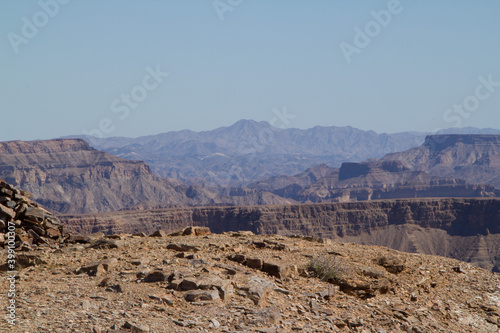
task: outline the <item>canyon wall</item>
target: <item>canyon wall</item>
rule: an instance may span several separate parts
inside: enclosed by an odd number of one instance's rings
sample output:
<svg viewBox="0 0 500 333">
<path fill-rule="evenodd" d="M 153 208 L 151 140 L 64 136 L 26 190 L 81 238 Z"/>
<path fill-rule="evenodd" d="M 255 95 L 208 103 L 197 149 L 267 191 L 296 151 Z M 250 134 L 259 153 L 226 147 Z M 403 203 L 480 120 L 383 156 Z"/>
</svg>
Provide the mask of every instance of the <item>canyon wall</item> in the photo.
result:
<svg viewBox="0 0 500 333">
<path fill-rule="evenodd" d="M 125 211 L 99 214 L 69 215 L 59 216 L 71 231 L 83 233 L 89 233 L 101 231 L 107 233 L 131 233 L 140 232 L 151 233 L 159 229 L 170 231 L 191 225 L 208 226 L 213 232 L 220 233 L 225 231 L 248 230 L 261 234 L 302 235 L 329 238 L 335 241 L 385 246 L 404 251 L 438 255 L 450 257 L 473 263 L 479 266 L 496 271 L 500 271 L 500 199 L 439 198 L 397 200 L 291 205 L 223 207 L 201 207 L 135 211 Z"/>
</svg>

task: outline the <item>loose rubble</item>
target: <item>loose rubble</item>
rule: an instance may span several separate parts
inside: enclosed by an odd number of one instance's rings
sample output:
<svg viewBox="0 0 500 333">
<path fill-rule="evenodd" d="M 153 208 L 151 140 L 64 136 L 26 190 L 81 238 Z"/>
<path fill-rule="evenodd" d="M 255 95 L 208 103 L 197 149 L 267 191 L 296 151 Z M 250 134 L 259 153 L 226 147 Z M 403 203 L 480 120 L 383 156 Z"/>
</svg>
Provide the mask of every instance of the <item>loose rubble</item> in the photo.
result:
<svg viewBox="0 0 500 333">
<path fill-rule="evenodd" d="M 194 231 L 186 235 L 182 230 L 176 233 L 141 237 L 128 234 L 112 235 L 95 234 L 76 237 L 56 248 L 38 246 L 28 253 L 32 263 L 18 272 L 18 322 L 14 330 L 4 322 L 0 322 L 0 331 L 26 332 L 289 332 L 498 332 L 500 327 L 500 279 L 497 274 L 452 259 L 398 252 L 387 248 L 328 242 L 323 240 L 231 232 L 215 235 L 206 230 L 199 237 Z M 307 268 L 311 258 L 334 256 L 342 266 L 344 274 L 334 281 L 323 281 Z M 111 240 L 121 242 L 117 247 L 97 246 Z M 6 304 L 2 298 L 0 308 L 5 308 Z"/>
</svg>

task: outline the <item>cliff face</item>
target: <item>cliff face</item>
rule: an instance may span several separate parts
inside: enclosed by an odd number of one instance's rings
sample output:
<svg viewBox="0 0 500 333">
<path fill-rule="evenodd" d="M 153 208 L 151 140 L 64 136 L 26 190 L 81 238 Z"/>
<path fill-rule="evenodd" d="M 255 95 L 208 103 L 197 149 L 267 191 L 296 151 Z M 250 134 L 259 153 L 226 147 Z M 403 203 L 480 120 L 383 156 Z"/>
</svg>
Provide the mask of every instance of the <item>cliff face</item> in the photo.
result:
<svg viewBox="0 0 500 333">
<path fill-rule="evenodd" d="M 499 197 L 500 193 L 495 187 L 500 186 L 500 135 L 433 135 L 427 137 L 423 145 L 403 152 L 389 154 L 379 160 L 373 159 L 358 163 L 352 162 L 342 163 L 340 169 L 331 169 L 324 175 L 313 182 L 307 183 L 296 177 L 287 177 L 288 184 L 281 188 L 265 187 L 266 182 L 273 185 L 280 184 L 272 179 L 260 182 L 258 188 L 270 189 L 273 193 L 301 202 L 342 202 L 364 200 L 428 197 Z"/>
<path fill-rule="evenodd" d="M 64 213 L 102 212 L 122 209 L 144 202 L 159 205 L 213 204 L 214 200 L 207 195 L 200 195 L 196 199 L 190 198 L 186 195 L 187 187 L 176 181 L 164 180 L 153 175 L 148 165 L 143 162 L 127 160 L 91 148 L 85 141 L 77 139 L 22 142 L 24 141 L 0 142 L 0 177 L 14 186 L 33 193 L 33 198 L 45 206 L 53 210 Z"/>
<path fill-rule="evenodd" d="M 500 187 L 500 135 L 456 135 L 435 135 L 427 136 L 423 145 L 403 152 L 390 154 L 386 155 L 382 160 L 386 161 L 393 160 L 399 160 L 404 162 L 413 170 L 425 171 L 434 176 L 443 177 L 451 177 L 463 179 L 472 184 L 490 184 L 496 187 Z"/>
<path fill-rule="evenodd" d="M 216 233 L 227 231 L 248 230 L 256 233 L 290 235 L 296 234 L 330 238 L 340 242 L 350 242 L 386 246 L 403 251 L 447 256 L 476 264 L 487 269 L 500 270 L 500 200 L 492 199 L 414 199 L 403 200 L 270 206 L 224 207 L 202 207 L 178 209 L 169 209 L 134 212 L 134 211 L 99 214 L 60 216 L 69 228 L 77 232 L 88 233 L 100 231 L 110 233 L 153 232 L 158 229 L 174 230 L 190 225 L 207 226 Z"/>
</svg>

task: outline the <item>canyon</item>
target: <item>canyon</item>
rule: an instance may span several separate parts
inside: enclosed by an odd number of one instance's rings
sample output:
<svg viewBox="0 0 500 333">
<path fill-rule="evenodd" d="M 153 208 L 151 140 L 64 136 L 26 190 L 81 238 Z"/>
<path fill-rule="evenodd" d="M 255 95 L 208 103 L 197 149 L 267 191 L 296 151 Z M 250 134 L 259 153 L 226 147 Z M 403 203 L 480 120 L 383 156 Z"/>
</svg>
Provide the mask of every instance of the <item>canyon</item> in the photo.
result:
<svg viewBox="0 0 500 333">
<path fill-rule="evenodd" d="M 32 199 L 43 207 L 54 211 L 67 228 L 73 232 L 86 234 L 101 232 L 105 234 L 151 232 L 158 230 L 173 230 L 191 225 L 206 226 L 218 233 L 229 231 L 246 230 L 259 234 L 302 235 L 332 239 L 336 241 L 386 246 L 403 251 L 445 256 L 473 263 L 489 270 L 500 271 L 499 228 L 498 184 L 500 165 L 500 135 L 444 134 L 427 136 L 422 145 L 402 152 L 391 153 L 379 159 L 372 158 L 361 162 L 344 161 L 339 168 L 319 163 L 293 176 L 284 174 L 250 182 L 243 186 L 188 185 L 178 179 L 157 177 L 146 163 L 122 158 L 97 150 L 81 139 L 62 139 L 30 142 L 16 141 L 0 143 L 0 178 L 12 185 L 33 194 Z M 266 161 L 279 167 L 280 159 Z M 238 124 L 249 130 L 248 123 Z"/>
<path fill-rule="evenodd" d="M 422 199 L 387 200 L 357 202 L 290 205 L 224 207 L 192 207 L 139 211 L 126 211 L 100 214 L 64 215 L 58 216 L 72 232 L 88 234 L 102 231 L 107 234 L 120 233 L 152 233 L 157 230 L 171 231 L 192 225 L 209 227 L 213 232 L 220 233 L 230 231 L 247 230 L 259 234 L 298 235 L 327 238 L 337 242 L 349 242 L 385 246 L 402 251 L 446 256 L 468 262 L 493 271 L 500 271 L 500 199 L 446 198 L 427 198 Z"/>
</svg>

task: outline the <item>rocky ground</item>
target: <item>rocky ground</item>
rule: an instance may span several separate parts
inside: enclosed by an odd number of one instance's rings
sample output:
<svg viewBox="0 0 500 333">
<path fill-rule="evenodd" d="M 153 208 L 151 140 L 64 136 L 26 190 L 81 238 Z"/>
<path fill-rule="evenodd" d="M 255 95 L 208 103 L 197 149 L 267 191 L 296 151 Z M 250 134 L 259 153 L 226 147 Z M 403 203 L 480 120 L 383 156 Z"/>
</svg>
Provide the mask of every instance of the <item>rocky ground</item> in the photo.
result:
<svg viewBox="0 0 500 333">
<path fill-rule="evenodd" d="M 167 236 L 163 231 L 150 236 L 138 234 L 70 236 L 66 244 L 41 244 L 27 251 L 18 251 L 16 259 L 18 263 L 16 286 L 16 323 L 13 327 L 5 321 L 9 280 L 2 278 L 0 288 L 1 332 L 338 332 L 498 332 L 500 325 L 500 282 L 499 275 L 463 262 L 441 257 L 399 252 L 382 247 L 337 243 L 317 238 L 289 237 L 270 235 L 254 235 L 250 232 L 210 233 L 208 229 L 194 227 Z M 335 269 L 324 281 L 306 267 L 315 258 L 325 261 L 319 264 Z M 8 251 L 1 251 L 0 260 L 6 263 Z M 3 268 L 2 277 L 9 275 Z"/>
</svg>

